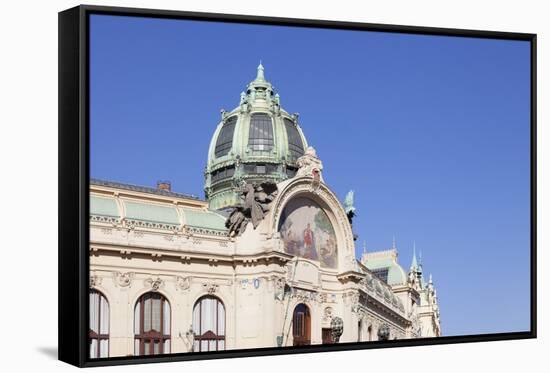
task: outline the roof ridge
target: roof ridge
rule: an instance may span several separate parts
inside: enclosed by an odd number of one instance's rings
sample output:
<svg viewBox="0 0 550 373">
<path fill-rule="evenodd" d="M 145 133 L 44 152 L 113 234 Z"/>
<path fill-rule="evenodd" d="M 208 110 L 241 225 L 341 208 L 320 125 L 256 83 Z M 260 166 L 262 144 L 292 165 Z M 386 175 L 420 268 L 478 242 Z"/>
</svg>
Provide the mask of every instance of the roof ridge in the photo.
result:
<svg viewBox="0 0 550 373">
<path fill-rule="evenodd" d="M 205 201 L 199 197 L 194 195 L 164 190 L 156 188 L 134 184 L 120 182 L 95 178 L 90 178 L 90 185 L 95 185 L 111 187 L 134 191 L 166 196 L 185 198 L 201 201 Z"/>
</svg>

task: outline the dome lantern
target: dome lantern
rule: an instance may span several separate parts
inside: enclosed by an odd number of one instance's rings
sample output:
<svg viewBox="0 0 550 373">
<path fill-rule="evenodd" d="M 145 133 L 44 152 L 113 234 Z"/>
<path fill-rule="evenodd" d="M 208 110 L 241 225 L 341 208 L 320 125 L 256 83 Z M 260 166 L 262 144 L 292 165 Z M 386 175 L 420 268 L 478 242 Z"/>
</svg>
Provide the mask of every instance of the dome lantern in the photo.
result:
<svg viewBox="0 0 550 373">
<path fill-rule="evenodd" d="M 240 202 L 236 188 L 244 183 L 251 183 L 269 180 L 277 183 L 294 176 L 297 170 L 296 160 L 303 155 L 307 146 L 307 142 L 298 123 L 298 115 L 290 114 L 280 106 L 280 96 L 275 92 L 272 84 L 265 79 L 264 67 L 261 62 L 257 67 L 256 78 L 248 84 L 245 91 L 240 94 L 239 106 L 229 112 L 224 112 L 211 140 L 205 172 L 205 194 L 211 209 L 222 209 L 234 206 Z"/>
</svg>

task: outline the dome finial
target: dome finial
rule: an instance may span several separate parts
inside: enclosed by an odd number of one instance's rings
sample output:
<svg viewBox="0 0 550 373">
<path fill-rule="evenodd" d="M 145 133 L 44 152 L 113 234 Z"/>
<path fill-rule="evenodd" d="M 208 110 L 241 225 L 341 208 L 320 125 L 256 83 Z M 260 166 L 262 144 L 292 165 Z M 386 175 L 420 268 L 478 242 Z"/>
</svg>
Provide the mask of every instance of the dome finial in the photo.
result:
<svg viewBox="0 0 550 373">
<path fill-rule="evenodd" d="M 264 68 L 262 64 L 262 63 L 261 59 L 260 62 L 257 68 L 257 73 L 256 80 L 259 81 L 263 81 L 265 80 L 264 73 Z"/>
</svg>

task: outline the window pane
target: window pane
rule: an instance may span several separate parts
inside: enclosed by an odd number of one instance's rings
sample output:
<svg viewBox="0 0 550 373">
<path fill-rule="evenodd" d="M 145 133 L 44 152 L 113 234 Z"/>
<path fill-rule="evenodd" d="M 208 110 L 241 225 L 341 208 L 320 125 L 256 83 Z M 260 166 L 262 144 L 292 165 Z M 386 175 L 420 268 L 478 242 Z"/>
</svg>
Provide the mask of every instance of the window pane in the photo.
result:
<svg viewBox="0 0 550 373">
<path fill-rule="evenodd" d="M 164 343 L 164 348 L 163 352 L 166 353 L 170 353 L 170 340 L 166 340 Z"/>
<path fill-rule="evenodd" d="M 143 314 L 144 319 L 143 328 L 143 332 L 146 332 L 151 330 L 151 300 L 150 296 L 146 295 L 144 297 L 144 316 Z"/>
<path fill-rule="evenodd" d="M 193 351 L 196 352 L 198 352 L 200 349 L 200 342 L 197 340 L 195 340 L 194 343 L 194 347 Z"/>
<path fill-rule="evenodd" d="M 250 123 L 249 134 L 249 139 L 248 144 L 253 150 L 262 151 L 268 151 L 272 150 L 274 144 L 273 135 L 273 127 L 271 118 L 266 114 L 261 113 L 257 113 L 252 115 Z"/>
<path fill-rule="evenodd" d="M 134 333 L 136 334 L 140 334 L 141 309 L 140 304 L 142 303 L 138 301 L 136 304 L 134 312 Z"/>
<path fill-rule="evenodd" d="M 100 334 L 109 334 L 109 305 L 105 297 L 101 295 L 100 296 L 100 318 L 99 322 L 100 326 Z"/>
<path fill-rule="evenodd" d="M 200 328 L 200 302 L 196 302 L 193 312 L 193 319 L 192 323 L 193 327 L 193 331 L 195 335 L 200 335 L 202 334 Z"/>
<path fill-rule="evenodd" d="M 109 347 L 109 342 L 107 339 L 103 339 L 99 341 L 100 345 L 100 350 L 99 357 L 107 357 L 109 356 L 108 345 Z"/>
<path fill-rule="evenodd" d="M 303 143 L 300 135 L 296 125 L 289 119 L 285 118 L 284 121 L 287 134 L 289 151 L 291 156 L 295 158 L 301 157 L 304 153 Z"/>
<path fill-rule="evenodd" d="M 225 350 L 225 341 L 223 340 L 219 340 L 218 343 L 218 350 Z"/>
<path fill-rule="evenodd" d="M 225 310 L 223 305 L 220 301 L 218 304 L 218 327 L 217 334 L 221 336 L 225 336 Z"/>
<path fill-rule="evenodd" d="M 156 340 L 155 342 L 154 340 L 154 348 L 153 353 L 155 354 L 159 354 L 160 352 L 160 341 Z"/>
<path fill-rule="evenodd" d="M 163 305 L 163 320 L 164 320 L 163 324 L 163 329 L 162 333 L 166 335 L 170 335 L 170 308 L 168 301 L 164 300 Z"/>
<path fill-rule="evenodd" d="M 89 306 L 89 321 L 90 323 L 89 328 L 96 333 L 97 333 L 99 332 L 98 327 L 99 318 L 98 320 L 99 305 L 98 303 L 99 301 L 99 295 L 98 293 L 94 291 L 90 291 L 89 298 L 90 305 Z"/>
<path fill-rule="evenodd" d="M 235 127 L 237 120 L 237 116 L 233 116 L 226 121 L 223 126 L 217 139 L 215 149 L 215 156 L 220 157 L 228 154 L 232 146 L 232 144 Z"/>
<path fill-rule="evenodd" d="M 151 349 L 150 343 L 151 342 L 148 341 L 144 342 L 144 355 L 150 355 L 150 347 Z"/>
<path fill-rule="evenodd" d="M 203 334 L 209 330 L 216 333 L 215 324 L 216 315 L 216 311 L 215 304 L 216 300 L 212 298 L 205 298 L 200 302 L 202 303 L 201 308 L 201 333 Z"/>
<path fill-rule="evenodd" d="M 202 342 L 201 340 L 201 351 L 209 351 L 208 348 L 208 342 L 207 340 L 203 340 Z"/>
<path fill-rule="evenodd" d="M 90 342 L 90 356 L 91 358 L 95 358 L 99 355 L 97 355 L 98 342 L 96 339 L 92 339 Z"/>
<path fill-rule="evenodd" d="M 209 343 L 209 351 L 216 351 L 217 349 L 216 344 L 216 340 L 210 340 Z"/>
<path fill-rule="evenodd" d="M 161 305 L 161 301 L 159 297 L 154 297 L 152 300 L 152 324 L 151 328 L 156 331 L 161 332 L 161 311 L 162 313 Z"/>
<path fill-rule="evenodd" d="M 139 339 L 135 339 L 134 342 L 134 355 L 138 356 L 139 354 L 140 356 L 140 341 Z"/>
</svg>

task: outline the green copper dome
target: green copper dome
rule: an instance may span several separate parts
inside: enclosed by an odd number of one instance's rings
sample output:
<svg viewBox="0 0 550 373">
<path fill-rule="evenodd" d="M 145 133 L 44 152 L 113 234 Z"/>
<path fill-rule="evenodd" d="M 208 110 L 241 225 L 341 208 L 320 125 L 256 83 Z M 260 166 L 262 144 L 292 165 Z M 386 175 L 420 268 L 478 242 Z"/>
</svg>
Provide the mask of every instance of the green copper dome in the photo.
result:
<svg viewBox="0 0 550 373">
<path fill-rule="evenodd" d="M 268 180 L 279 182 L 294 176 L 297 169 L 296 160 L 303 155 L 307 146 L 307 142 L 298 123 L 298 115 L 286 112 L 280 105 L 280 96 L 275 93 L 273 85 L 264 78 L 264 67 L 259 63 L 256 79 L 249 83 L 245 92 L 241 93 L 239 106 L 230 112 L 222 111 L 222 118 L 217 126 L 209 146 L 208 159 L 205 172 L 205 193 L 210 209 L 220 209 L 236 205 L 239 201 L 239 196 L 234 189 L 244 182 L 250 183 Z"/>
</svg>

